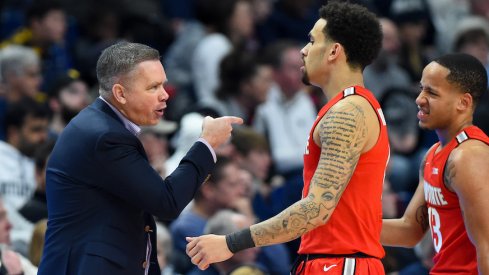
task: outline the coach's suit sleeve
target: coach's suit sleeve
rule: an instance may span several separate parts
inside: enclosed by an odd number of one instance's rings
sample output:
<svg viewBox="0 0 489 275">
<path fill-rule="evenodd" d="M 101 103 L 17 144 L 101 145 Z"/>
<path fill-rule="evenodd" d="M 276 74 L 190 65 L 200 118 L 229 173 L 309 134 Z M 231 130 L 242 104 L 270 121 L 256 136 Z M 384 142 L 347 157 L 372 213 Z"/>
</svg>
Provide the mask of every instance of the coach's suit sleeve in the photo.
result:
<svg viewBox="0 0 489 275">
<path fill-rule="evenodd" d="M 175 219 L 194 196 L 197 190 L 209 174 L 214 165 L 213 157 L 206 145 L 201 142 L 196 142 L 182 160 L 176 170 L 164 180 L 150 165 L 146 158 L 138 149 L 138 140 L 134 137 L 124 137 L 119 133 L 109 133 L 100 137 L 96 146 L 96 159 L 102 166 L 103 180 L 98 183 L 100 187 L 114 194 L 152 214 L 164 219 Z"/>
</svg>

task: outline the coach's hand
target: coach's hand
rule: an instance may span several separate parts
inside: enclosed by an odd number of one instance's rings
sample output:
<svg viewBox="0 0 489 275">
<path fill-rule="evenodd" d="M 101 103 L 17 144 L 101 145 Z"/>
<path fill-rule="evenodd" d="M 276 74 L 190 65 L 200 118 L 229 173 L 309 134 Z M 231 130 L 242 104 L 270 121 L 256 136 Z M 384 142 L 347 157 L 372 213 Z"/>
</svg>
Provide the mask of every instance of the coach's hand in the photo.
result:
<svg viewBox="0 0 489 275">
<path fill-rule="evenodd" d="M 202 129 L 202 133 L 201 137 L 203 138 L 215 149 L 225 142 L 231 136 L 232 128 L 232 124 L 243 124 L 243 119 L 238 117 L 230 116 L 225 116 L 217 118 L 213 118 L 209 116 L 204 118 Z"/>
</svg>

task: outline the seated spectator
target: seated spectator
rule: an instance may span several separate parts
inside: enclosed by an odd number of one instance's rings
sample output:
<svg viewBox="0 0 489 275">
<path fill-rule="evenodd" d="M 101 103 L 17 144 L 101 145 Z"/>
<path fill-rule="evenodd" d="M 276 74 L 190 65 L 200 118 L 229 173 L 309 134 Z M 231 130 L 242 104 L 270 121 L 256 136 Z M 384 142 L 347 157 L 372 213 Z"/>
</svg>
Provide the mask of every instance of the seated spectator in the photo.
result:
<svg viewBox="0 0 489 275">
<path fill-rule="evenodd" d="M 41 100 L 42 95 L 39 95 L 40 87 L 42 79 L 41 72 L 41 62 L 35 51 L 28 47 L 15 45 L 10 45 L 0 50 L 0 65 L 1 69 L 0 74 L 0 83 L 5 93 L 5 100 L 10 103 L 16 102 L 25 97 Z"/>
<path fill-rule="evenodd" d="M 421 78 L 423 68 L 428 64 L 431 59 L 426 44 L 433 44 L 434 41 L 428 41 L 428 39 L 433 39 L 434 26 L 431 20 L 429 7 L 426 0 L 392 0 L 390 7 L 390 16 L 398 26 L 401 40 L 401 46 L 399 56 L 399 64 L 408 74 L 412 83 L 418 83 Z"/>
<path fill-rule="evenodd" d="M 258 273 L 259 267 L 256 263 L 256 259 L 259 248 L 253 248 L 245 250 L 236 253 L 229 259 L 225 261 L 213 264 L 209 268 L 204 271 L 200 271 L 197 266 L 187 275 L 207 274 L 205 275 L 235 274 L 239 273 L 237 269 L 246 266 L 248 270 L 253 270 L 256 274 L 266 274 L 263 270 L 259 273 Z M 231 233 L 241 229 L 247 228 L 253 224 L 253 220 L 246 216 L 229 210 L 221 210 L 210 218 L 204 230 L 203 234 L 214 234 L 223 235 Z"/>
<path fill-rule="evenodd" d="M 217 212 L 222 209 L 229 209 L 234 208 L 234 204 L 243 198 L 243 187 L 238 180 L 239 168 L 235 163 L 228 159 L 221 157 L 217 160 L 216 165 L 208 180 L 196 193 L 192 204 L 185 209 L 176 220 L 171 223 L 170 230 L 174 244 L 174 253 L 178 255 L 175 264 L 175 268 L 177 272 L 184 273 L 188 271 L 192 266 L 190 259 L 185 255 L 185 251 L 187 242 L 184 237 L 202 235 L 208 219 Z"/>
<path fill-rule="evenodd" d="M 157 221 L 156 226 L 156 231 L 157 235 L 156 244 L 158 263 L 160 267 L 161 271 L 161 275 L 177 275 L 174 270 L 172 263 L 173 249 L 173 244 L 170 233 L 165 225 Z"/>
<path fill-rule="evenodd" d="M 200 136 L 201 132 L 201 127 L 204 117 L 198 113 L 192 112 L 183 116 L 180 122 L 180 127 L 171 140 L 171 146 L 175 149 L 172 155 L 167 159 L 166 164 L 167 175 L 168 174 L 172 173 L 177 167 L 180 162 L 187 152 L 195 142 Z"/>
<path fill-rule="evenodd" d="M 33 275 L 37 274 L 37 269 L 30 261 L 20 254 L 13 250 L 9 247 L 11 243 L 10 235 L 10 231 L 12 227 L 8 217 L 8 214 L 2 200 L 0 200 L 0 241 L 1 253 L 0 260 L 1 266 L 5 267 L 7 274 L 16 274 Z"/>
<path fill-rule="evenodd" d="M 47 202 L 45 188 L 46 190 L 46 183 L 45 179 L 47 162 L 52 150 L 53 150 L 55 142 L 54 140 L 48 140 L 37 149 L 34 155 L 35 166 L 35 170 L 36 186 L 35 192 L 31 198 L 20 208 L 19 213 L 27 220 L 32 223 L 36 223 L 42 219 L 47 219 L 48 215 Z"/>
<path fill-rule="evenodd" d="M 168 135 L 172 134 L 177 128 L 177 124 L 174 122 L 162 119 L 154 126 L 148 126 L 142 127 L 139 137 L 142 143 L 149 161 L 153 168 L 164 178 L 168 175 L 167 170 L 167 161 L 169 154 Z"/>
<path fill-rule="evenodd" d="M 242 51 L 234 51 L 225 57 L 220 64 L 220 76 L 219 74 L 220 83 L 216 93 L 216 99 L 213 101 L 208 101 L 201 103 L 214 109 L 221 115 L 228 115 L 237 116 L 243 118 L 245 124 L 252 125 L 256 109 L 262 103 L 266 101 L 269 91 L 273 82 L 273 72 L 270 65 L 258 59 L 253 55 Z"/>
<path fill-rule="evenodd" d="M 391 185 L 392 190 L 399 195 L 402 203 L 406 206 L 415 190 L 418 184 L 419 172 L 419 164 L 427 148 L 423 148 L 421 139 L 423 134 L 422 130 L 418 126 L 418 121 L 416 115 L 418 111 L 415 101 L 415 94 L 409 90 L 401 88 L 392 88 L 387 91 L 379 101 L 382 107 L 388 127 L 388 132 L 391 149 L 391 154 L 387 174 L 387 178 Z M 404 212 L 404 208 L 400 208 L 401 213 Z"/>
<path fill-rule="evenodd" d="M 455 35 L 454 46 L 454 51 L 469 54 L 475 56 L 485 67 L 489 75 L 489 22 L 487 19 L 480 17 L 469 17 L 461 21 Z M 489 133 L 489 97 L 488 93 L 484 93 L 479 102 L 474 113 L 474 124 L 482 129 L 485 133 Z"/>
<path fill-rule="evenodd" d="M 283 41 L 270 45 L 266 50 L 266 57 L 272 65 L 273 69 L 273 76 L 274 84 L 270 90 L 266 101 L 258 107 L 256 113 L 253 123 L 253 128 L 266 137 L 270 146 L 275 172 L 283 176 L 288 179 L 298 176 L 300 179 L 298 183 L 301 189 L 303 184 L 302 180 L 303 158 L 305 144 L 311 127 L 314 122 L 317 113 L 313 102 L 309 95 L 305 92 L 305 87 L 302 82 L 302 74 L 300 69 L 303 64 L 302 58 L 300 52 L 301 48 L 296 43 L 288 41 Z M 297 201 L 300 197 L 298 193 Z"/>
<path fill-rule="evenodd" d="M 264 220 L 279 213 L 284 207 L 284 198 L 277 194 L 277 186 L 267 181 L 268 176 L 271 165 L 271 158 L 267 141 L 265 137 L 248 127 L 240 127 L 234 131 L 231 141 L 234 147 L 234 152 L 232 155 L 233 160 L 240 166 L 251 173 L 253 185 L 253 193 L 247 195 L 252 197 L 252 205 L 254 213 L 259 220 Z M 277 244 L 271 246 L 263 247 L 258 257 L 258 261 L 264 265 L 271 274 L 289 274 L 290 268 L 290 255 L 285 244 Z M 247 175 L 242 174 L 240 177 L 242 183 L 242 177 Z M 244 190 L 251 190 L 249 188 Z"/>
<path fill-rule="evenodd" d="M 253 209 L 259 220 L 264 220 L 274 215 L 278 214 L 280 201 L 273 201 L 270 195 L 274 189 L 274 186 L 272 186 L 266 181 L 269 175 L 269 170 L 271 166 L 271 156 L 270 156 L 268 143 L 265 137 L 251 128 L 245 127 L 240 127 L 234 131 L 231 140 L 234 147 L 234 152 L 232 155 L 233 160 L 241 167 L 251 173 L 253 178 L 253 185 L 255 191 L 253 195 Z"/>
<path fill-rule="evenodd" d="M 67 27 L 66 20 L 66 14 L 60 1 L 56 0 L 36 0 L 31 2 L 26 15 L 25 22 L 25 26 L 17 31 L 9 38 L 1 42 L 0 49 L 9 45 L 21 45 L 29 47 L 36 51 L 42 61 L 42 69 L 43 83 L 41 89 L 43 91 L 47 91 L 51 83 L 60 75 L 71 73 L 79 73 L 73 70 L 72 65 L 71 55 L 68 50 L 65 39 L 65 35 Z"/>
<path fill-rule="evenodd" d="M 6 137 L 6 141 L 0 141 L 0 192 L 5 204 L 12 207 L 17 210 L 21 208 L 32 196 L 36 187 L 34 162 L 32 158 L 38 146 L 44 143 L 47 138 L 48 112 L 45 108 L 31 99 L 26 98 L 17 103 L 10 105 L 7 111 L 5 125 Z"/>
<path fill-rule="evenodd" d="M 226 1 L 216 0 L 198 0 L 196 3 L 196 19 L 200 21 L 204 26 L 206 30 L 206 34 L 200 41 L 195 48 L 192 54 L 191 66 L 192 70 L 191 74 L 193 81 L 196 100 L 199 102 L 215 99 L 215 92 L 219 85 L 219 80 L 220 70 L 219 65 L 224 57 L 234 49 L 240 49 L 245 48 L 253 33 L 254 27 L 252 10 L 250 1 L 244 0 L 230 0 Z"/>
<path fill-rule="evenodd" d="M 29 97 L 43 102 L 42 94 L 39 92 L 42 79 L 40 71 L 41 67 L 40 59 L 32 49 L 25 47 L 12 45 L 0 50 L 0 125 L 0 140 L 5 140 L 5 135 L 6 135 L 4 127 L 5 123 L 5 114 L 9 104 L 20 101 L 23 97 Z"/>
<path fill-rule="evenodd" d="M 50 134 L 55 138 L 61 133 L 66 126 L 81 110 L 89 105 L 91 101 L 87 84 L 82 79 L 71 77 L 67 75 L 63 75 L 58 78 L 48 93 L 48 105 L 53 113 L 50 125 Z"/>
<path fill-rule="evenodd" d="M 394 87 L 411 88 L 412 84 L 409 76 L 405 70 L 398 65 L 399 59 L 400 41 L 398 29 L 394 22 L 386 18 L 379 19 L 382 29 L 383 37 L 381 50 L 377 58 L 373 61 L 371 65 L 367 66 L 363 72 L 365 87 L 372 91 L 377 99 L 379 99 L 385 94 L 387 90 Z"/>
</svg>

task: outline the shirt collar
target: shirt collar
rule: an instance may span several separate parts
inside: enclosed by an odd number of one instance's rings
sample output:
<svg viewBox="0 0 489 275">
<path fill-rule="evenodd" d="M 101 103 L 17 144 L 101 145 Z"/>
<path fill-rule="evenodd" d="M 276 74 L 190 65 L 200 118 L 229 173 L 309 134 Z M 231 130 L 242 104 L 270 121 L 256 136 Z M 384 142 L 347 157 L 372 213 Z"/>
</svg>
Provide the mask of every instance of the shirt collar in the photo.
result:
<svg viewBox="0 0 489 275">
<path fill-rule="evenodd" d="M 141 129 L 138 125 L 131 121 L 127 118 L 115 107 L 107 101 L 101 96 L 98 97 L 105 102 L 116 114 L 122 121 L 126 129 L 136 136 L 138 136 L 141 130 Z"/>
</svg>

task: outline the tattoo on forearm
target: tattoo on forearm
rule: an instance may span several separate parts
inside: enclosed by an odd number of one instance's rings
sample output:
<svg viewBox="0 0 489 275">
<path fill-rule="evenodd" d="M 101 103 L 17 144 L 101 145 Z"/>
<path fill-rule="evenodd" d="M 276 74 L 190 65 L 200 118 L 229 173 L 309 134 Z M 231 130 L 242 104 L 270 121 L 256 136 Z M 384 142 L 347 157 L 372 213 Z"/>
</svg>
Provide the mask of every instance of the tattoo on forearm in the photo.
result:
<svg viewBox="0 0 489 275">
<path fill-rule="evenodd" d="M 321 154 L 317 170 L 310 185 L 320 188 L 321 192 L 317 193 L 317 198 L 311 193 L 305 198 L 292 205 L 276 216 L 259 224 L 252 226 L 251 231 L 254 242 L 258 246 L 287 241 L 297 238 L 315 227 L 319 219 L 323 223 L 331 216 L 331 212 L 338 202 L 354 171 L 367 137 L 366 118 L 363 110 L 358 105 L 351 103 L 346 103 L 347 107 L 340 110 L 330 110 L 323 121 L 318 126 L 321 144 Z"/>
<path fill-rule="evenodd" d="M 256 225 L 251 228 L 251 233 L 254 241 L 257 246 L 263 246 L 274 242 L 273 240 L 279 237 L 289 240 L 291 240 L 299 237 L 314 226 L 309 222 L 313 219 L 318 218 L 321 206 L 314 202 L 312 195 L 306 200 L 301 200 L 288 208 L 275 217 Z"/>
<path fill-rule="evenodd" d="M 444 175 L 444 180 L 445 184 L 448 189 L 452 190 L 452 186 L 453 180 L 456 175 L 456 168 L 454 163 L 450 157 L 449 157 L 445 166 Z"/>
<path fill-rule="evenodd" d="M 421 205 L 416 211 L 416 220 L 420 226 L 422 231 L 423 232 L 424 232 L 428 229 L 429 225 L 428 214 L 428 209 L 426 205 Z"/>
</svg>

